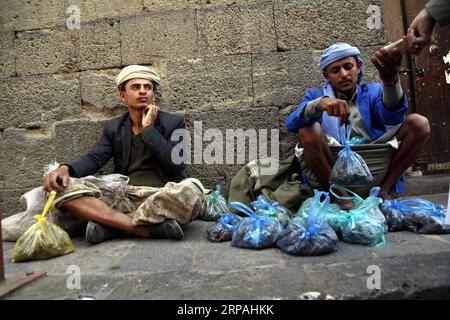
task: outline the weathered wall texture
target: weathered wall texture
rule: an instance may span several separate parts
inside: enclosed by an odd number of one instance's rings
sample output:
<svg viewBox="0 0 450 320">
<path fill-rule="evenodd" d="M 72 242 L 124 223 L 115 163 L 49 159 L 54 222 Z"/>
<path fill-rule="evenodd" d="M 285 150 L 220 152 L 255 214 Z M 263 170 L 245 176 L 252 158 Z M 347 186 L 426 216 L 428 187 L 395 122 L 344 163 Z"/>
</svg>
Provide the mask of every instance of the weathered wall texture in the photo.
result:
<svg viewBox="0 0 450 320">
<path fill-rule="evenodd" d="M 103 121 L 122 113 L 126 109 L 118 101 L 113 79 L 124 65 L 143 64 L 155 67 L 162 76 L 164 93 L 160 105 L 163 110 L 184 114 L 189 128 L 193 129 L 195 121 L 201 121 L 203 133 L 207 128 L 218 128 L 225 135 L 225 129 L 280 129 L 280 156 L 285 159 L 292 151 L 296 137 L 286 132 L 283 121 L 300 101 L 307 88 L 321 84 L 321 74 L 316 66 L 322 49 L 336 41 L 346 41 L 358 46 L 366 59 L 384 43 L 383 25 L 370 29 L 367 22 L 370 16 L 369 5 L 376 6 L 382 11 L 382 0 L 109 0 L 0 0 L 0 205 L 6 217 L 21 209 L 18 202 L 19 195 L 41 184 L 44 165 L 54 160 L 64 162 L 88 150 L 101 132 Z M 226 191 L 231 179 L 243 164 L 193 164 L 188 171 L 202 180 L 212 188 L 216 182 L 223 182 Z M 70 30 L 66 25 L 74 12 L 67 9 L 74 5 L 79 6 L 81 17 L 81 29 Z M 376 80 L 374 69 L 368 62 L 366 80 Z"/>
</svg>

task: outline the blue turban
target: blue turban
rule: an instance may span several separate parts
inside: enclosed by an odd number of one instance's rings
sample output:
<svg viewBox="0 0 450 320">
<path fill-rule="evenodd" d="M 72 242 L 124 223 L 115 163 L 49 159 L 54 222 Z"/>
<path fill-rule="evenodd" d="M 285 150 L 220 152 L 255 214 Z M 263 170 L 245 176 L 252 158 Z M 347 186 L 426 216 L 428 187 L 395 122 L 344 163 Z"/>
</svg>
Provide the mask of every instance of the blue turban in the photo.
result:
<svg viewBox="0 0 450 320">
<path fill-rule="evenodd" d="M 358 48 L 349 45 L 348 43 L 338 42 L 329 47 L 323 51 L 319 65 L 320 69 L 323 70 L 330 64 L 347 57 L 354 57 L 358 63 L 361 71 L 358 77 L 358 84 L 362 80 L 364 73 L 364 63 L 361 58 L 361 54 Z"/>
</svg>

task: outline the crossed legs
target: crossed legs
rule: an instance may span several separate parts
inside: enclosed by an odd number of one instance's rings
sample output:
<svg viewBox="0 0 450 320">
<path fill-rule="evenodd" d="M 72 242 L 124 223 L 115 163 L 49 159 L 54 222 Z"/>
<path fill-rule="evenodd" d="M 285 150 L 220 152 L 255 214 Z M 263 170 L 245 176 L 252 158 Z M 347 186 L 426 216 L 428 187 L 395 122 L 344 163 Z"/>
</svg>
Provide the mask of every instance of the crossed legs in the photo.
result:
<svg viewBox="0 0 450 320">
<path fill-rule="evenodd" d="M 380 186 L 380 193 L 385 194 L 391 189 L 394 184 L 407 169 L 415 160 L 431 134 L 428 119 L 418 114 L 409 114 L 396 135 L 397 139 L 401 142 L 400 147 L 393 157 L 385 177 Z M 327 190 L 330 186 L 329 179 L 333 163 L 330 149 L 327 144 L 325 136 L 319 124 L 315 123 L 313 126 L 300 128 L 298 138 L 304 149 L 304 155 L 306 164 L 318 178 L 323 189 Z"/>
<path fill-rule="evenodd" d="M 81 218 L 88 220 L 92 220 L 109 227 L 122 230 L 128 233 L 147 238 L 149 237 L 149 228 L 145 226 L 134 226 L 132 223 L 132 216 L 115 210 L 111 208 L 102 201 L 94 197 L 88 196 L 84 196 L 79 198 L 73 199 L 65 202 L 62 207 Z"/>
</svg>

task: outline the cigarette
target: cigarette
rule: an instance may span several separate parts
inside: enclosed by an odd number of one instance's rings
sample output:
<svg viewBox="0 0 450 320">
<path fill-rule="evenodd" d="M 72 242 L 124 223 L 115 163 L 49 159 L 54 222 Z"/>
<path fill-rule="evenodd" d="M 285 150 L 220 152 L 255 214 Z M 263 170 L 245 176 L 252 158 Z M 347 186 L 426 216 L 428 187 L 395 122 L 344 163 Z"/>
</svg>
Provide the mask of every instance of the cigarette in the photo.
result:
<svg viewBox="0 0 450 320">
<path fill-rule="evenodd" d="M 393 49 L 399 49 L 401 52 L 405 47 L 405 41 L 402 39 L 399 40 L 388 45 L 383 48 L 389 53 L 391 53 Z"/>
</svg>

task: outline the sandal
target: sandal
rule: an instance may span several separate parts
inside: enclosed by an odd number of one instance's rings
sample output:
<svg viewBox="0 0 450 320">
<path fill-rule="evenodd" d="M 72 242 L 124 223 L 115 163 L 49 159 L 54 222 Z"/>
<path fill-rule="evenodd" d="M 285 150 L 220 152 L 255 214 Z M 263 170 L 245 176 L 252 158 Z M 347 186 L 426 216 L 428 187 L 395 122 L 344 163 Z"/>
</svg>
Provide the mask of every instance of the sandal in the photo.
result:
<svg viewBox="0 0 450 320">
<path fill-rule="evenodd" d="M 378 195 L 379 198 L 383 199 L 384 202 L 384 200 L 388 200 L 390 201 L 394 199 L 394 196 L 389 192 L 379 192 Z"/>
<path fill-rule="evenodd" d="M 355 193 L 349 189 L 339 185 L 333 184 L 330 187 L 330 192 L 334 199 L 334 202 L 339 206 L 341 210 L 347 211 L 352 209 L 353 208 L 355 204 L 360 204 L 363 200 L 363 199 Z M 337 193 L 335 191 L 336 189 Z"/>
<path fill-rule="evenodd" d="M 354 202 L 352 200 L 346 199 L 336 199 L 335 202 L 340 208 L 342 210 L 347 211 L 351 209 L 354 205 Z"/>
</svg>

